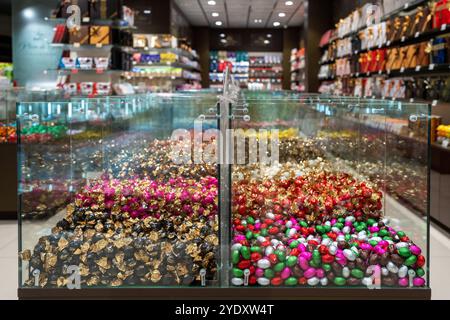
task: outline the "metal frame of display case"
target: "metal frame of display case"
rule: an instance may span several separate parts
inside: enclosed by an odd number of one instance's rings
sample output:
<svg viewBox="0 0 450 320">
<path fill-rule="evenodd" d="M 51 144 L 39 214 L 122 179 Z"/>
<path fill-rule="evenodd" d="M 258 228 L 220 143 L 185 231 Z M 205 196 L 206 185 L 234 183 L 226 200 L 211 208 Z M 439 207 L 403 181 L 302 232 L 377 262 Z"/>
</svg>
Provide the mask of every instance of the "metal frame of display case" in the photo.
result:
<svg viewBox="0 0 450 320">
<path fill-rule="evenodd" d="M 224 219 L 230 222 L 230 196 L 231 192 L 230 169 L 231 165 L 225 164 L 219 167 L 220 174 L 219 184 L 221 188 L 220 193 L 221 197 L 220 204 L 220 231 L 219 235 L 222 244 L 220 252 L 222 264 L 219 268 L 218 274 L 221 287 L 181 287 L 177 288 L 171 287 L 165 288 L 153 287 L 89 288 L 78 289 L 22 288 L 18 289 L 18 299 L 134 299 L 138 300 L 149 299 L 169 299 L 182 300 L 187 298 L 212 300 L 221 299 L 253 299 L 268 300 L 272 299 L 301 300 L 346 300 L 351 299 L 355 300 L 372 299 L 380 300 L 393 299 L 401 299 L 422 300 L 431 298 L 431 288 L 397 288 L 367 289 L 359 287 L 352 288 L 348 287 L 327 287 L 323 288 L 305 287 L 288 288 L 262 287 L 253 288 L 249 287 L 231 287 L 228 272 L 231 267 L 223 263 L 229 263 L 230 228 Z M 227 98 L 227 89 L 221 98 L 216 116 L 222 132 L 231 127 L 230 120 L 234 117 L 232 105 L 237 105 L 237 100 Z M 303 96 L 302 99 L 313 101 L 317 96 Z M 427 226 L 427 232 L 429 237 L 429 220 Z M 429 252 L 429 243 L 427 252 Z"/>
</svg>

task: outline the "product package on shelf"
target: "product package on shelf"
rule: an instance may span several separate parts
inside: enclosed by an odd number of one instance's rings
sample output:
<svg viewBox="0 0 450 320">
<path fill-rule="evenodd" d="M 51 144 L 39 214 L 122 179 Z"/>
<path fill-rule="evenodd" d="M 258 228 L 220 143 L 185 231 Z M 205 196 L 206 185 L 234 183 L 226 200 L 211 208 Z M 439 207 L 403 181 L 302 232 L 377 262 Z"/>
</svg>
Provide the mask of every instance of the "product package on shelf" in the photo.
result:
<svg viewBox="0 0 450 320">
<path fill-rule="evenodd" d="M 109 45 L 111 42 L 111 38 L 110 27 L 108 26 L 91 26 L 89 30 L 89 34 L 90 38 L 89 39 L 89 43 L 93 45 Z"/>
<path fill-rule="evenodd" d="M 54 11 L 53 15 L 57 18 L 68 18 L 73 14 L 68 12 L 68 8 L 72 5 L 75 5 L 79 7 L 81 16 L 82 19 L 90 16 L 90 0 L 60 0 L 59 3 L 58 8 Z"/>
<path fill-rule="evenodd" d="M 89 26 L 85 26 L 83 25 L 76 29 L 69 30 L 69 43 L 72 44 L 76 44 L 83 45 L 90 44 L 90 30 Z"/>
</svg>

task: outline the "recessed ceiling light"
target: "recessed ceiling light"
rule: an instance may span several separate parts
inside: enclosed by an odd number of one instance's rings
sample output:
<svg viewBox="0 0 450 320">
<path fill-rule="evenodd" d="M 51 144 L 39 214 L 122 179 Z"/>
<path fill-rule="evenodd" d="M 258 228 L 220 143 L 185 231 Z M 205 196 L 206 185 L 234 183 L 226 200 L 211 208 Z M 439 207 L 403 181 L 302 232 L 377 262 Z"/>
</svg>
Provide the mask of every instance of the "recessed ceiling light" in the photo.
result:
<svg viewBox="0 0 450 320">
<path fill-rule="evenodd" d="M 143 13 L 146 14 L 151 14 L 151 10 L 144 10 Z"/>
<path fill-rule="evenodd" d="M 280 26 L 280 22 L 277 21 L 273 23 L 273 26 L 277 27 Z"/>
<path fill-rule="evenodd" d="M 254 22 L 257 23 L 262 23 L 262 19 L 255 19 Z"/>
<path fill-rule="evenodd" d="M 280 17 L 285 17 L 286 15 L 287 14 L 282 12 L 277 15 Z"/>
<path fill-rule="evenodd" d="M 225 39 L 221 39 L 222 44 L 223 43 L 227 43 L 227 40 Z"/>
<path fill-rule="evenodd" d="M 286 1 L 285 4 L 287 6 L 292 6 L 294 4 L 293 1 Z"/>
<path fill-rule="evenodd" d="M 219 13 L 217 12 L 213 12 L 212 15 L 212 17 L 218 17 L 219 15 Z"/>
<path fill-rule="evenodd" d="M 270 41 L 266 39 L 267 40 L 264 40 L 265 45 L 266 44 L 270 44 Z"/>
<path fill-rule="evenodd" d="M 25 8 L 27 9 L 23 10 L 23 16 L 28 19 L 32 19 L 35 15 L 35 11 L 31 8 Z"/>
<path fill-rule="evenodd" d="M 216 20 L 215 25 L 220 26 L 222 26 L 223 22 L 222 24 L 222 21 L 217 21 Z"/>
<path fill-rule="evenodd" d="M 208 0 L 208 5 L 214 6 L 215 4 L 216 6 L 216 1 L 210 0 L 209 2 Z"/>
<path fill-rule="evenodd" d="M 227 36 L 223 33 L 221 33 L 220 36 L 221 38 L 225 38 Z"/>
<path fill-rule="evenodd" d="M 267 38 L 271 38 L 272 36 L 272 34 L 267 34 Z"/>
</svg>

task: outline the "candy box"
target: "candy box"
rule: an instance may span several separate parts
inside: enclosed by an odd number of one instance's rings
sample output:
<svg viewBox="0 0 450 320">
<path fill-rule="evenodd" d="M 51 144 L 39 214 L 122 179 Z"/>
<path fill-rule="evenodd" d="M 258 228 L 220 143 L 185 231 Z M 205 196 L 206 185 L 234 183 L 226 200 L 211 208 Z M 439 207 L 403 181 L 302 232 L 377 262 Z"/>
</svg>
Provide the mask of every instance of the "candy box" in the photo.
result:
<svg viewBox="0 0 450 320">
<path fill-rule="evenodd" d="M 100 44 L 105 45 L 109 45 L 111 40 L 110 31 L 110 27 L 108 26 L 91 26 L 89 30 L 90 38 L 90 44 L 95 45 Z"/>
<path fill-rule="evenodd" d="M 67 83 L 63 85 L 64 92 L 67 94 L 72 95 L 73 95 L 77 94 L 78 90 L 78 88 L 77 83 Z"/>
<path fill-rule="evenodd" d="M 89 27 L 87 26 L 82 26 L 78 29 L 74 29 L 69 31 L 69 43 L 74 44 L 76 43 L 81 45 L 88 44 L 89 44 Z"/>
<path fill-rule="evenodd" d="M 96 90 L 97 94 L 102 95 L 109 95 L 111 91 L 111 83 L 109 82 L 99 82 L 97 83 L 96 84 Z"/>
<path fill-rule="evenodd" d="M 66 18 L 70 17 L 73 13 L 68 13 L 68 8 L 72 5 L 77 5 L 80 9 L 81 18 L 89 17 L 89 4 L 88 0 L 61 0 L 57 10 L 55 11 L 54 15 L 58 18 Z"/>
<path fill-rule="evenodd" d="M 61 60 L 60 64 L 60 68 L 65 69 L 73 69 L 77 68 L 76 59 L 69 57 L 62 57 Z"/>
<path fill-rule="evenodd" d="M 94 92 L 94 83 L 92 82 L 83 82 L 80 84 L 81 94 L 84 95 L 92 95 Z"/>
<path fill-rule="evenodd" d="M 147 37 L 144 35 L 133 35 L 133 47 L 138 48 L 143 48 L 147 47 L 148 43 L 147 42 Z"/>
<path fill-rule="evenodd" d="M 134 11 L 130 8 L 126 6 L 122 6 L 122 19 L 125 23 L 125 25 L 132 26 L 134 26 Z"/>
<path fill-rule="evenodd" d="M 93 69 L 93 58 L 91 57 L 79 57 L 78 60 L 79 65 L 80 69 L 86 70 Z"/>
<path fill-rule="evenodd" d="M 109 58 L 105 57 L 95 57 L 94 60 L 95 64 L 95 68 L 100 69 L 107 69 L 109 65 Z"/>
</svg>

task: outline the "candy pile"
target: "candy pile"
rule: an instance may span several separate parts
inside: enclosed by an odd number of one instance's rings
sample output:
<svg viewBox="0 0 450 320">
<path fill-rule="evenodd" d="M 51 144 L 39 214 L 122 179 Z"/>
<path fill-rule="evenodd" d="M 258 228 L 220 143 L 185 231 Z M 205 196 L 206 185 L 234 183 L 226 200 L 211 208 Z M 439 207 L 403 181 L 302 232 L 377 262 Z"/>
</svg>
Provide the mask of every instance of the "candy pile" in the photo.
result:
<svg viewBox="0 0 450 320">
<path fill-rule="evenodd" d="M 269 181 L 251 181 L 243 180 L 233 186 L 233 211 L 241 216 L 250 216 L 256 218 L 265 213 L 270 212 L 277 214 L 287 213 L 302 219 L 321 221 L 338 216 L 353 214 L 359 220 L 369 218 L 377 218 L 381 217 L 382 201 L 382 193 L 373 189 L 370 185 L 358 181 L 348 174 L 344 173 L 330 173 L 326 171 L 318 171 L 292 179 Z"/>
<path fill-rule="evenodd" d="M 66 135 L 68 128 L 64 125 L 33 125 L 35 126 L 25 127 L 21 129 L 21 143 L 46 143 L 50 141 L 64 137 Z"/>
<path fill-rule="evenodd" d="M 16 143 L 17 141 L 17 137 L 16 128 L 12 126 L 2 126 L 0 123 L 0 143 Z"/>
<path fill-rule="evenodd" d="M 67 216 L 59 222 L 50 236 L 41 237 L 33 251 L 23 251 L 22 258 L 30 263 L 32 270 L 38 269 L 41 273 L 39 282 L 42 287 L 66 286 L 67 279 L 61 271 L 64 265 L 74 265 L 79 267 L 83 285 L 91 286 L 102 285 L 114 286 L 129 285 L 184 285 L 199 284 L 201 268 L 205 270 L 207 280 L 214 280 L 216 276 L 216 253 L 218 246 L 218 218 L 217 179 L 207 176 L 198 182 L 181 178 L 171 179 L 166 183 L 157 182 L 146 179 L 122 180 L 105 180 L 95 182 L 76 195 L 73 203 L 67 206 Z M 32 286 L 35 278 L 31 277 L 27 284 Z"/>
<path fill-rule="evenodd" d="M 146 218 L 152 216 L 159 218 L 163 216 L 216 216 L 218 211 L 217 189 L 218 183 L 215 177 L 206 177 L 199 181 L 183 179 L 184 178 L 171 179 L 166 183 L 158 182 L 147 179 L 119 180 L 110 180 L 96 181 L 76 195 L 74 203 L 75 209 L 70 218 L 83 221 L 87 215 L 91 215 L 94 222 L 96 213 L 118 215 L 121 219 L 136 218 Z"/>
<path fill-rule="evenodd" d="M 329 220 L 310 222 L 295 216 L 267 212 L 256 219 L 251 216 L 233 219 L 234 236 L 231 255 L 233 264 L 232 277 L 232 284 L 236 286 L 244 285 L 277 286 L 366 286 L 372 285 L 370 266 L 381 266 L 381 282 L 382 286 L 421 287 L 425 285 L 423 265 L 426 261 L 420 250 L 402 231 L 396 231 L 387 226 L 387 221 L 371 219 L 366 220 L 350 215 Z"/>
<path fill-rule="evenodd" d="M 100 217 L 96 216 L 95 220 L 73 221 L 62 220 L 49 236 L 42 237 L 32 251 L 27 250 L 22 253 L 22 259 L 29 262 L 31 272 L 39 269 L 39 287 L 66 287 L 68 278 L 63 271 L 65 266 L 75 266 L 79 268 L 82 286 L 104 286 L 141 285 L 145 286 L 158 285 L 167 286 L 186 285 L 200 285 L 200 270 L 205 269 L 205 280 L 214 280 L 216 276 L 216 250 L 218 246 L 217 221 L 206 217 L 195 217 L 185 220 L 181 217 L 169 217 L 121 220 L 114 216 L 105 214 Z M 35 279 L 30 273 L 30 278 L 24 285 L 35 286 Z"/>
<path fill-rule="evenodd" d="M 130 148 L 120 150 L 112 162 L 109 172 L 112 176 L 120 179 L 138 176 L 156 180 L 165 181 L 171 178 L 175 179 L 181 177 L 188 179 L 198 179 L 208 176 L 217 176 L 217 166 L 213 164 L 209 164 L 204 162 L 197 164 L 189 162 L 176 165 L 171 157 L 171 155 L 177 142 L 166 140 L 155 140 L 145 147 L 138 147 L 138 149 Z M 193 145 L 189 141 L 187 147 L 192 149 Z M 203 148 L 208 146 L 204 143 Z M 188 160 L 192 160 L 191 156 Z"/>
</svg>

